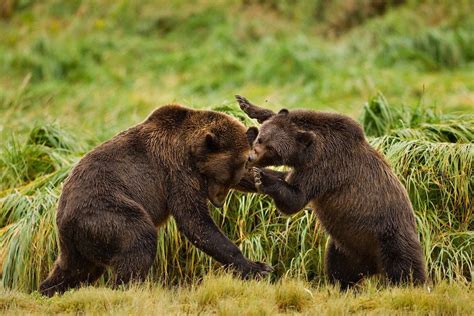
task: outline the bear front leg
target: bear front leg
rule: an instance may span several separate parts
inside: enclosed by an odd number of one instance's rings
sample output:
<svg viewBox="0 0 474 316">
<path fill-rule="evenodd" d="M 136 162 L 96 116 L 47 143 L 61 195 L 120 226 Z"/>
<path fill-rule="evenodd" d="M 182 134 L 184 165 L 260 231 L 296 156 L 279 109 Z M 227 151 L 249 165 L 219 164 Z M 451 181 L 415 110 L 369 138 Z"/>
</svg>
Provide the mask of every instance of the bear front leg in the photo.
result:
<svg viewBox="0 0 474 316">
<path fill-rule="evenodd" d="M 261 108 L 252 104 L 245 98 L 239 95 L 234 96 L 238 102 L 240 107 L 250 118 L 255 119 L 260 123 L 262 123 L 276 114 L 273 111 L 266 109 Z"/>
<path fill-rule="evenodd" d="M 248 170 L 244 175 L 238 184 L 233 187 L 233 189 L 244 192 L 252 193 L 256 193 L 259 192 L 255 184 L 255 178 L 254 173 L 252 170 Z M 285 171 L 278 171 L 270 169 L 264 168 L 266 169 L 263 169 L 267 175 L 268 174 L 280 179 L 284 180 L 287 176 L 289 172 Z"/>
<path fill-rule="evenodd" d="M 302 209 L 308 204 L 310 199 L 308 199 L 306 194 L 295 186 L 288 183 L 284 180 L 264 170 L 254 167 L 252 170 L 256 187 L 258 191 L 266 194 L 270 196 L 274 199 L 277 209 L 286 214 L 292 214 L 296 213 Z"/>
<path fill-rule="evenodd" d="M 207 204 L 204 200 L 198 201 L 194 201 L 191 203 L 179 203 L 171 210 L 179 229 L 191 243 L 225 266 L 230 267 L 238 271 L 244 279 L 253 276 L 264 275 L 274 270 L 265 263 L 257 262 L 253 262 L 244 257 L 239 248 L 230 241 L 219 229 L 215 224 L 209 214 Z"/>
</svg>

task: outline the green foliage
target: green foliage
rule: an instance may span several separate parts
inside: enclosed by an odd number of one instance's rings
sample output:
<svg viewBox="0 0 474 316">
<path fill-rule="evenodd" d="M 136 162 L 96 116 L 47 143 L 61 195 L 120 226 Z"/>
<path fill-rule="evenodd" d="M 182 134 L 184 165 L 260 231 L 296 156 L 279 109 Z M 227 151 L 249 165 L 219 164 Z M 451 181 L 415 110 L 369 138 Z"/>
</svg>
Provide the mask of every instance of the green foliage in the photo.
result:
<svg viewBox="0 0 474 316">
<path fill-rule="evenodd" d="M 465 115 L 447 115 L 439 113 L 435 108 L 418 105 L 411 107 L 396 107 L 390 106 L 383 94 L 380 93 L 364 105 L 363 112 L 360 118 L 367 136 L 372 136 L 379 137 L 385 135 L 394 136 L 403 139 L 423 139 L 436 142 L 467 143 L 471 143 L 474 136 L 474 116 L 469 114 Z"/>
<path fill-rule="evenodd" d="M 2 282 L 16 288 L 23 290 L 31 289 L 33 285 L 37 285 L 47 276 L 47 270 L 51 268 L 57 254 L 58 241 L 56 237 L 57 229 L 55 225 L 55 212 L 57 200 L 59 196 L 58 192 L 43 187 L 42 192 L 29 195 L 14 192 L 2 201 L 2 222 L 5 226 L 1 229 L 0 242 L 3 265 Z"/>
<path fill-rule="evenodd" d="M 418 106 L 411 109 L 404 107 L 391 107 L 380 93 L 366 104 L 361 119 L 367 135 L 377 137 L 370 140 L 371 144 L 386 156 L 407 189 L 415 209 L 429 269 L 435 279 L 451 278 L 457 279 L 461 274 L 471 281 L 474 275 L 474 251 L 472 247 L 474 240 L 474 217 L 472 201 L 474 185 L 474 116 L 464 115 L 458 117 L 436 113 L 434 109 Z"/>
<path fill-rule="evenodd" d="M 48 124 L 50 125 L 36 126 L 32 129 L 30 133 L 27 141 L 27 145 L 43 145 L 43 146 L 68 152 L 77 151 L 81 149 L 77 144 L 76 140 L 69 134 L 62 129 L 56 124 Z"/>
<path fill-rule="evenodd" d="M 55 216 L 62 183 L 73 165 L 89 149 L 142 119 L 160 104 L 179 103 L 194 107 L 212 108 L 232 115 L 248 125 L 256 124 L 240 112 L 233 99 L 233 94 L 241 94 L 257 101 L 267 99 L 269 108 L 300 107 L 344 112 L 353 116 L 359 114 L 371 144 L 383 152 L 407 188 L 416 211 L 418 227 L 430 273 L 434 281 L 447 280 L 473 281 L 473 162 L 474 120 L 472 116 L 473 64 L 472 2 L 409 1 L 377 11 L 375 1 L 288 1 L 284 0 L 228 1 L 98 1 L 23 0 L 15 1 L 10 19 L 0 21 L 0 262 L 4 286 L 26 291 L 34 290 L 49 271 L 58 253 Z M 212 209 L 212 215 L 221 228 L 251 259 L 269 262 L 276 268 L 272 279 L 291 276 L 323 283 L 323 259 L 326 237 L 312 211 L 306 210 L 291 217 L 279 216 L 269 199 L 262 196 L 231 193 L 222 210 Z M 166 284 L 194 283 L 218 265 L 183 239 L 172 220 L 159 233 L 158 253 L 150 277 Z M 107 311 L 107 304 L 117 309 L 123 302 L 137 305 L 134 290 L 123 297 L 89 289 L 54 301 L 51 306 L 29 301 L 17 293 L 0 294 L 0 309 L 40 307 L 45 312 Z M 266 290 L 272 293 L 271 304 L 255 310 L 265 313 L 311 311 L 301 286 L 290 283 L 277 290 L 252 283 L 263 297 Z M 455 313 L 466 311 L 445 299 L 433 301 L 422 293 L 409 291 L 393 298 L 388 294 L 391 306 L 425 314 L 429 305 Z M 238 310 L 249 312 L 234 295 L 247 286 L 235 285 L 238 289 L 227 288 L 221 306 L 212 290 L 200 292 L 199 312 L 208 309 L 223 314 Z M 364 313 L 369 301 L 346 304 L 348 297 L 338 297 L 341 311 Z M 379 93 L 361 109 L 360 104 L 380 90 L 395 104 L 408 104 L 416 106 L 393 106 Z M 184 313 L 195 310 L 189 300 L 183 299 Z M 318 294 L 320 303 L 335 295 L 331 288 L 328 295 Z M 450 290 L 441 287 L 439 297 L 449 296 Z M 434 104 L 437 108 L 421 106 L 420 95 L 424 104 Z M 460 109 L 464 114 L 442 114 L 447 113 Z M 331 39 L 328 34 L 338 34 L 338 40 Z M 218 282 L 209 287 L 219 289 Z"/>
<path fill-rule="evenodd" d="M 27 141 L 21 144 L 15 137 L 11 137 L 2 147 L 2 151 L 0 157 L 0 190 L 20 185 L 27 182 L 32 181 L 43 175 L 47 175 L 58 170 L 62 167 L 71 163 L 64 154 L 70 153 L 74 149 L 77 153 L 82 148 L 75 144 L 74 138 L 55 124 L 48 124 L 50 125 L 36 126 L 30 132 Z"/>
<path fill-rule="evenodd" d="M 467 63 L 474 61 L 474 33 L 469 29 L 458 29 L 446 31 L 433 30 L 411 37 L 404 37 L 392 39 L 386 42 L 379 54 L 378 61 L 384 65 L 390 65 L 402 61 L 407 61 L 414 62 L 422 68 L 430 71 L 444 69 L 451 69 L 464 66 Z"/>
<path fill-rule="evenodd" d="M 474 187 L 474 154 L 473 137 L 468 144 L 448 143 L 422 139 L 402 139 L 396 136 L 385 136 L 371 140 L 371 144 L 386 156 L 407 189 L 416 213 L 417 222 L 429 271 L 434 280 L 451 279 L 463 279 L 472 280 L 474 276 L 474 250 L 472 246 L 474 242 L 474 217 L 472 201 L 472 194 Z"/>
<path fill-rule="evenodd" d="M 386 134 L 370 139 L 370 143 L 384 154 L 407 189 L 416 212 L 418 226 L 430 274 L 436 280 L 472 280 L 474 268 L 472 253 L 474 243 L 472 201 L 474 178 L 473 120 L 458 120 L 464 128 L 456 128 L 447 134 L 445 128 L 434 129 L 432 123 L 422 123 L 424 118 L 431 122 L 440 122 L 444 116 L 433 113 L 429 115 L 418 115 L 423 109 L 398 111 L 388 105 L 383 96 L 379 95 L 366 106 L 362 119 L 368 132 Z M 36 289 L 41 279 L 45 277 L 58 253 L 55 224 L 56 202 L 60 192 L 60 185 L 67 175 L 80 150 L 57 125 L 33 127 L 25 144 L 15 144 L 22 148 L 41 146 L 51 151 L 56 160 L 61 162 L 47 170 L 42 169 L 45 160 L 35 160 L 36 152 L 3 150 L 0 161 L 11 160 L 10 166 L 25 168 L 19 161 L 28 161 L 30 170 L 43 170 L 32 178 L 15 180 L 8 186 L 17 188 L 4 191 L 0 197 L 0 222 L 2 229 L 0 235 L 0 246 L 2 250 L 3 282 L 4 286 L 25 290 Z M 212 214 L 215 221 L 230 239 L 235 241 L 250 259 L 270 262 L 275 270 L 271 277 L 291 276 L 323 281 L 323 262 L 326 237 L 317 220 L 314 212 L 306 210 L 290 217 L 285 217 L 279 214 L 269 199 L 261 195 L 232 193 L 222 209 L 213 209 Z M 187 242 L 178 231 L 174 221 L 170 222 L 158 232 L 158 253 L 150 276 L 167 284 L 181 284 L 195 281 L 218 267 L 214 261 Z M 224 105 L 215 109 L 244 119 L 237 106 Z M 409 124 L 411 133 L 403 132 L 398 126 Z M 9 167 L 4 174 L 14 174 Z M 454 127 L 455 118 L 451 117 L 451 122 Z M 450 137 L 454 142 L 444 142 Z"/>
<path fill-rule="evenodd" d="M 360 112 L 359 105 L 378 90 L 397 103 L 416 103 L 421 85 L 426 86 L 426 102 L 456 109 L 468 109 L 473 99 L 465 92 L 474 89 L 471 78 L 472 70 L 471 25 L 469 16 L 458 12 L 469 12 L 464 0 L 456 6 L 432 3 L 428 5 L 411 2 L 403 6 L 390 8 L 378 18 L 369 18 L 335 42 L 324 36 L 328 19 L 345 12 L 346 1 L 324 2 L 253 1 L 249 3 L 203 1 L 195 5 L 185 1 L 71 1 L 32 1 L 18 8 L 9 20 L 3 22 L 0 40 L 0 110 L 8 114 L 5 123 L 16 132 L 33 120 L 51 121 L 51 117 L 66 122 L 70 128 L 96 134 L 100 140 L 106 139 L 144 116 L 158 105 L 174 102 L 207 107 L 223 103 L 237 93 L 253 98 L 268 98 L 270 107 L 304 107 L 342 111 L 354 115 Z M 449 41 L 459 33 L 461 38 L 455 41 L 456 50 L 464 51 L 462 64 L 443 67 L 452 73 L 434 74 L 423 70 L 417 72 L 409 67 L 418 65 L 418 60 L 404 59 L 405 67 L 394 67 L 391 71 L 376 61 L 384 47 L 403 38 L 410 39 L 417 36 L 413 29 L 439 33 L 440 41 Z M 443 13 L 440 26 L 433 23 L 427 9 Z M 364 0 L 360 11 L 370 11 L 370 3 Z M 11 104 L 22 107 L 14 111 Z M 17 103 L 20 95 L 24 102 Z"/>
<path fill-rule="evenodd" d="M 213 107 L 212 110 L 215 111 L 222 112 L 232 116 L 236 118 L 245 125 L 248 126 L 252 126 L 254 122 L 253 121 L 253 120 L 248 117 L 244 112 L 240 110 L 239 106 L 236 104 L 224 104 L 222 105 Z"/>
</svg>

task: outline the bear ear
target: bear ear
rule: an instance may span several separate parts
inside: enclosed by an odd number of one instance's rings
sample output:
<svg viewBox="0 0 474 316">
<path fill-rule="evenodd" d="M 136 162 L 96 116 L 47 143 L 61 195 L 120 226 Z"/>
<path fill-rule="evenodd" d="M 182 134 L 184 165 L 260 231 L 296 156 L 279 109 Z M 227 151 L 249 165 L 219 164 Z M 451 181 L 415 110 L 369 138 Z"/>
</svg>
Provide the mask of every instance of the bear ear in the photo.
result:
<svg viewBox="0 0 474 316">
<path fill-rule="evenodd" d="M 219 149 L 219 143 L 217 137 L 214 133 L 210 132 L 209 131 L 206 135 L 205 140 L 206 146 L 209 150 L 214 151 Z"/>
<path fill-rule="evenodd" d="M 290 113 L 289 112 L 288 110 L 284 108 L 285 109 L 281 109 L 278 113 L 278 115 L 281 115 L 286 116 Z"/>
<path fill-rule="evenodd" d="M 249 145 L 252 145 L 257 137 L 259 132 L 257 127 L 251 127 L 246 131 L 247 138 Z"/>
<path fill-rule="evenodd" d="M 313 132 L 302 131 L 298 131 L 296 137 L 297 141 L 303 144 L 307 147 L 312 144 L 315 140 L 315 136 Z"/>
</svg>

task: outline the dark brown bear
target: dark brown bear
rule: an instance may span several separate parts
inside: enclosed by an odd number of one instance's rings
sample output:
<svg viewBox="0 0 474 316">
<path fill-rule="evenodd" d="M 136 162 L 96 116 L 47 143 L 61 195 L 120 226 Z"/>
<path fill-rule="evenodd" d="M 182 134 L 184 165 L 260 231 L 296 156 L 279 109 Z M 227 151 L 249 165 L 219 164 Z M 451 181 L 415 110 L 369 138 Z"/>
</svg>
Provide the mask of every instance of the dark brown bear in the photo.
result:
<svg viewBox="0 0 474 316">
<path fill-rule="evenodd" d="M 222 204 L 230 188 L 237 184 L 245 171 L 245 165 L 250 149 L 244 125 L 227 115 L 215 112 L 192 110 L 175 104 L 156 109 L 144 122 L 121 133 L 96 148 L 85 156 L 74 169 L 65 183 L 59 203 L 57 217 L 60 245 L 60 254 L 50 275 L 40 286 L 40 293 L 50 296 L 78 286 L 82 283 L 91 283 L 100 277 L 107 266 L 113 267 L 116 284 L 125 284 L 132 279 L 139 280 L 145 278 L 154 260 L 157 249 L 157 227 L 165 222 L 172 214 L 179 229 L 191 243 L 224 265 L 231 266 L 243 276 L 264 274 L 272 269 L 266 264 L 247 260 L 238 248 L 222 234 L 209 215 L 207 200 L 218 206 Z"/>
<path fill-rule="evenodd" d="M 343 115 L 302 110 L 288 111 L 284 109 L 277 114 L 250 104 L 245 98 L 237 97 L 241 107 L 248 115 L 263 124 L 259 131 L 255 128 L 249 131 L 256 139 L 249 159 L 250 164 L 258 167 L 283 165 L 292 167 L 292 171 L 287 174 L 267 171 L 255 168 L 255 181 L 257 189 L 273 198 L 279 210 L 287 214 L 296 213 L 311 202 L 318 217 L 330 237 L 326 253 L 325 266 L 327 274 L 333 283 L 339 282 L 344 289 L 358 282 L 363 276 L 384 273 L 393 284 L 412 280 L 416 285 L 425 282 L 425 265 L 419 240 L 417 234 L 414 213 L 406 191 L 382 156 L 369 145 L 360 126 L 353 120 Z"/>
</svg>

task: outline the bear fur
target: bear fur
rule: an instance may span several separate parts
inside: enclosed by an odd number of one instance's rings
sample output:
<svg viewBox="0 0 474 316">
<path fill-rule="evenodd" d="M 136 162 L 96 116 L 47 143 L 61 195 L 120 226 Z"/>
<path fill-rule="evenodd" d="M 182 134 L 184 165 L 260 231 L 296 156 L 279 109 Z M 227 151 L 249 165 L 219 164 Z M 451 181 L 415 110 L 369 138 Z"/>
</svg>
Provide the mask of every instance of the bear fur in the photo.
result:
<svg viewBox="0 0 474 316">
<path fill-rule="evenodd" d="M 190 242 L 225 266 L 230 266 L 244 277 L 263 274 L 272 270 L 264 263 L 248 261 L 233 243 L 227 239 L 214 223 L 208 212 L 208 198 L 216 207 L 222 204 L 230 188 L 237 185 L 244 172 L 250 146 L 247 139 L 245 126 L 230 116 L 219 112 L 192 110 L 178 105 L 169 105 L 157 109 L 142 123 L 122 132 L 85 155 L 75 167 L 65 182 L 59 202 L 57 221 L 60 245 L 60 254 L 49 276 L 40 286 L 40 293 L 50 296 L 98 279 L 108 266 L 114 271 L 116 285 L 125 284 L 132 280 L 144 280 L 154 260 L 157 249 L 157 227 L 166 222 L 169 216 L 173 216 L 180 231 Z"/>
<path fill-rule="evenodd" d="M 426 281 L 424 258 L 417 233 L 414 213 L 407 192 L 383 157 L 369 145 L 361 127 L 351 118 L 338 114 L 301 110 L 289 111 L 285 109 L 276 114 L 269 110 L 257 107 L 244 98 L 236 96 L 241 108 L 251 117 L 262 123 L 259 132 L 255 127 L 247 132 L 251 141 L 255 139 L 249 159 L 250 166 L 254 166 L 255 183 L 259 191 L 272 197 L 278 209 L 285 214 L 294 214 L 311 203 L 321 223 L 330 236 L 325 257 L 325 270 L 331 282 L 338 283 L 344 289 L 353 285 L 365 276 L 384 273 L 391 283 L 410 282 L 420 284 Z M 271 165 L 276 166 L 284 165 L 293 168 L 289 173 L 271 173 L 258 168 Z"/>
</svg>

